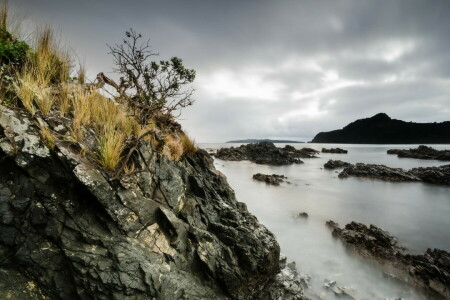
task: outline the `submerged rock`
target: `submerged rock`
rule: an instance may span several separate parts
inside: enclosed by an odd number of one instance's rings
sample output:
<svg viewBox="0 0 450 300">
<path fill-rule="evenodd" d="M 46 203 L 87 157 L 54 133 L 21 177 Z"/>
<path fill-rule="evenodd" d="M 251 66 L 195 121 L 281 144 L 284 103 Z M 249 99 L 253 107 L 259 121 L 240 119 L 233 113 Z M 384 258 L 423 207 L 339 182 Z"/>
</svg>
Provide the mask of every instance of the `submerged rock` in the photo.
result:
<svg viewBox="0 0 450 300">
<path fill-rule="evenodd" d="M 249 160 L 258 164 L 275 165 L 286 165 L 304 163 L 297 157 L 302 157 L 301 152 L 297 152 L 298 150 L 293 151 L 292 149 L 287 146 L 284 148 L 277 148 L 272 142 L 261 142 L 259 143 L 255 143 L 244 145 L 238 147 L 222 148 L 217 150 L 215 157 L 224 160 L 234 161 Z"/>
<path fill-rule="evenodd" d="M 431 160 L 429 159 L 439 160 L 450 161 L 450 150 L 437 150 L 433 148 L 424 145 L 420 145 L 418 148 L 414 149 L 412 148 L 408 150 L 404 149 L 391 149 L 387 150 L 387 154 L 394 154 L 401 158 L 409 158 L 424 159 Z"/>
<path fill-rule="evenodd" d="M 416 286 L 433 295 L 438 294 L 446 299 L 450 299 L 450 253 L 443 250 L 435 249 L 429 249 L 422 255 L 413 255 L 405 248 L 397 244 L 397 240 L 388 233 L 373 225 L 367 226 L 360 223 L 352 222 L 346 225 L 344 229 L 339 228 L 336 223 L 332 222 L 333 226 L 329 226 L 332 230 L 333 236 L 337 237 L 352 250 L 360 255 L 374 260 L 391 273 L 394 272 L 395 278 L 402 281 Z"/>
<path fill-rule="evenodd" d="M 287 177 L 286 177 L 283 175 L 279 175 L 275 174 L 269 175 L 258 173 L 257 173 L 253 175 L 253 178 L 254 180 L 264 182 L 270 185 L 274 185 L 277 186 L 281 184 Z"/>
<path fill-rule="evenodd" d="M 118 179 L 112 179 L 94 164 L 85 159 L 72 144 L 57 140 L 54 149 L 50 150 L 45 146 L 36 127 L 26 115 L 0 106 L 0 255 L 0 267 L 11 266 L 32 281 L 51 299 L 254 299 L 254 294 L 260 299 L 303 299 L 301 287 L 295 288 L 291 279 L 284 276 L 279 264 L 280 248 L 273 235 L 246 208 L 245 204 L 238 202 L 225 177 L 214 168 L 212 159 L 204 150 L 199 150 L 192 158 L 186 157 L 178 162 L 172 161 L 152 149 L 147 141 L 138 148 L 142 156 L 136 156 L 136 167 L 143 170 Z"/>
<path fill-rule="evenodd" d="M 341 154 L 347 154 L 348 152 L 348 150 L 340 149 L 342 148 L 332 148 L 328 149 L 326 148 L 322 148 L 322 153 L 326 153 Z"/>
<path fill-rule="evenodd" d="M 339 160 L 329 160 L 328 162 L 324 164 L 324 168 L 327 169 L 331 169 L 342 168 L 351 166 L 351 164 L 350 163 Z"/>
</svg>

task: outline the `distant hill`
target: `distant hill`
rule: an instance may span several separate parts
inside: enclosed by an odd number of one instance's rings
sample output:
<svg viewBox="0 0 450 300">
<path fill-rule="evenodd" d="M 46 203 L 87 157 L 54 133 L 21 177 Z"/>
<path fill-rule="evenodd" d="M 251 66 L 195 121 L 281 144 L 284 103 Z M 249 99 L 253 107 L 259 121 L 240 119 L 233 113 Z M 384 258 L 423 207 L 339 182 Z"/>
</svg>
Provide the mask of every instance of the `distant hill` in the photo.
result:
<svg viewBox="0 0 450 300">
<path fill-rule="evenodd" d="M 283 140 L 279 140 L 263 139 L 245 139 L 243 140 L 238 140 L 228 141 L 225 143 L 254 143 L 263 142 L 282 143 L 304 143 L 300 141 Z"/>
<path fill-rule="evenodd" d="M 370 118 L 357 120 L 349 124 L 342 129 L 325 132 L 321 132 L 315 136 L 311 142 L 316 143 L 344 143 L 367 144 L 416 144 L 445 143 L 450 143 L 450 121 L 438 123 L 421 123 L 407 122 L 390 118 L 386 113 L 380 113 Z"/>
</svg>

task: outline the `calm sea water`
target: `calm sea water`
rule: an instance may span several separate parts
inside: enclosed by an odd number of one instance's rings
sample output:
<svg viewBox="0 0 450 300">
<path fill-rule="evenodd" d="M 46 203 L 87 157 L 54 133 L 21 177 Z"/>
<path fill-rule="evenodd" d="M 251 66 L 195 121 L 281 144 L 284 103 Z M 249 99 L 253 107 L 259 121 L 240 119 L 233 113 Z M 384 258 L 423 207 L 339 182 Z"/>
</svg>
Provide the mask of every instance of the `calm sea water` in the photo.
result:
<svg viewBox="0 0 450 300">
<path fill-rule="evenodd" d="M 259 165 L 246 161 L 232 162 L 215 159 L 216 168 L 225 174 L 239 201 L 245 202 L 252 213 L 275 234 L 284 254 L 296 262 L 300 271 L 312 276 L 311 287 L 307 293 L 313 297 L 318 295 L 324 299 L 335 299 L 332 294 L 324 290 L 323 285 L 326 280 L 335 280 L 338 284 L 355 290 L 356 299 L 381 299 L 401 297 L 405 299 L 429 299 L 416 293 L 409 288 L 386 278 L 381 271 L 373 267 L 369 263 L 349 254 L 338 240 L 333 239 L 329 230 L 325 225 L 325 221 L 334 220 L 342 226 L 352 221 L 375 225 L 389 232 L 398 238 L 400 244 L 408 248 L 414 253 L 422 253 L 428 248 L 438 248 L 450 251 L 450 187 L 438 186 L 420 183 L 392 183 L 375 180 L 354 178 L 340 179 L 337 172 L 324 169 L 323 164 L 330 159 L 339 159 L 352 163 L 360 162 L 381 164 L 408 169 L 415 167 L 436 166 L 448 163 L 439 161 L 402 158 L 386 154 L 387 150 L 393 148 L 414 148 L 418 145 L 357 145 L 317 144 L 292 144 L 296 148 L 309 147 L 319 150 L 323 147 L 339 147 L 349 150 L 349 154 L 319 154 L 320 158 L 312 159 L 303 159 L 304 164 L 287 166 L 271 166 Z M 268 174 L 285 174 L 291 183 L 275 187 L 251 180 L 253 175 L 258 172 Z M 240 144 L 201 144 L 200 148 L 215 148 L 237 146 Z M 300 212 L 307 212 L 310 218 L 304 219 L 293 218 Z M 431 145 L 438 149 L 450 149 L 450 145 Z M 277 144 L 279 148 L 285 144 Z"/>
</svg>

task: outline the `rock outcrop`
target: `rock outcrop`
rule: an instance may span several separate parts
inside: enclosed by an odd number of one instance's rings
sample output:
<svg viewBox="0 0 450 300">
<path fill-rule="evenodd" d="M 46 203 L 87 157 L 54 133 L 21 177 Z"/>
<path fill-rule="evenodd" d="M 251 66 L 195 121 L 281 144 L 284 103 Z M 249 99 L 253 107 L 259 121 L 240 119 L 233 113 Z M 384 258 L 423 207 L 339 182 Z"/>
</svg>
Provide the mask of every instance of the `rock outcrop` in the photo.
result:
<svg viewBox="0 0 450 300">
<path fill-rule="evenodd" d="M 300 150 L 296 150 L 293 146 L 287 146 L 284 148 L 279 148 L 270 142 L 259 142 L 261 143 L 256 143 L 244 145 L 238 147 L 222 148 L 217 150 L 215 157 L 224 160 L 234 161 L 249 160 L 257 164 L 276 165 L 286 165 L 302 163 L 299 157 L 304 157 L 305 153 Z M 313 156 L 308 152 L 308 158 Z"/>
<path fill-rule="evenodd" d="M 421 181 L 432 184 L 445 185 L 450 185 L 450 165 L 446 165 L 435 167 L 426 167 L 414 168 L 408 171 L 400 168 L 391 168 L 383 165 L 356 163 L 358 164 L 351 164 L 343 169 L 338 178 L 346 178 L 350 176 L 377 179 L 387 181 L 401 182 L 414 181 Z M 338 163 L 330 161 L 323 165 L 333 166 Z"/>
<path fill-rule="evenodd" d="M 351 164 L 350 163 L 339 160 L 329 160 L 328 162 L 324 164 L 324 168 L 327 169 L 332 169 L 343 168 L 351 166 Z"/>
<path fill-rule="evenodd" d="M 369 118 L 361 119 L 355 121 L 349 124 L 342 129 L 318 133 L 312 140 L 313 143 L 340 143 L 363 144 L 418 144 L 441 143 L 450 143 L 450 121 L 438 123 L 421 123 L 407 122 L 390 118 L 386 113 L 379 113 Z"/>
<path fill-rule="evenodd" d="M 271 174 L 273 175 L 268 175 L 260 173 L 257 173 L 253 175 L 253 179 L 257 181 L 264 182 L 267 184 L 271 185 L 278 186 L 283 182 L 284 182 L 287 177 L 286 177 L 283 175 Z"/>
<path fill-rule="evenodd" d="M 433 295 L 438 294 L 446 299 L 450 299 L 450 254 L 445 251 L 437 249 L 429 249 L 422 255 L 413 255 L 406 249 L 398 244 L 396 239 L 388 233 L 373 225 L 367 226 L 360 223 L 352 222 L 346 225 L 344 229 L 339 228 L 337 224 L 331 221 L 326 223 L 332 230 L 333 235 L 341 240 L 352 250 L 364 257 L 372 259 L 378 263 L 384 268 L 386 272 L 393 273 L 396 278 L 408 283 L 412 283 L 418 287 Z"/>
<path fill-rule="evenodd" d="M 437 150 L 431 147 L 422 145 L 417 148 L 412 148 L 408 150 L 404 149 L 391 149 L 387 150 L 387 154 L 394 154 L 401 158 L 411 158 L 431 160 L 437 160 L 450 161 L 450 150 Z"/>
<path fill-rule="evenodd" d="M 391 168 L 383 165 L 369 164 L 358 163 L 344 168 L 342 172 L 339 174 L 339 178 L 346 178 L 350 176 L 378 179 L 388 181 L 393 181 L 397 182 L 406 181 L 420 181 L 421 179 L 411 173 L 400 168 Z"/>
<path fill-rule="evenodd" d="M 324 153 L 342 154 L 347 154 L 348 152 L 349 151 L 344 149 L 338 148 L 322 148 L 321 152 Z"/>
<path fill-rule="evenodd" d="M 136 157 L 136 167 L 143 169 L 120 178 L 111 178 L 92 162 L 87 160 L 73 143 L 57 141 L 51 150 L 46 146 L 37 128 L 26 113 L 0 106 L 0 268 L 17 272 L 26 277 L 50 299 L 303 299 L 302 290 L 295 278 L 280 271 L 280 248 L 273 235 L 250 214 L 243 203 L 238 202 L 225 177 L 214 168 L 212 158 L 202 149 L 191 158 L 186 157 L 178 162 L 170 160 L 156 151 L 145 140 L 139 147 L 141 155 Z"/>
</svg>

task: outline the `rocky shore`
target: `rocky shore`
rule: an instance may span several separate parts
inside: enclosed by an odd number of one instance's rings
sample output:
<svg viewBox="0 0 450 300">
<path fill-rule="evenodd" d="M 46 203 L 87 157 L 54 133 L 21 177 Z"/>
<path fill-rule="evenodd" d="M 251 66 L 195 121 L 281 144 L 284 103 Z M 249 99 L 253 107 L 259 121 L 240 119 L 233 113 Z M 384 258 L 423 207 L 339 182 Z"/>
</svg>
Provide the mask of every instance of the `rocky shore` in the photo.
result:
<svg viewBox="0 0 450 300">
<path fill-rule="evenodd" d="M 248 160 L 258 164 L 273 165 L 286 165 L 303 163 L 299 158 L 314 158 L 317 151 L 310 148 L 296 149 L 293 147 L 288 145 L 283 148 L 276 147 L 272 142 L 261 142 L 259 143 L 255 143 L 243 145 L 238 147 L 222 148 L 217 150 L 215 157 L 223 160 L 234 161 Z"/>
<path fill-rule="evenodd" d="M 342 154 L 347 154 L 348 152 L 349 151 L 344 149 L 338 148 L 332 148 L 328 149 L 326 148 L 322 148 L 321 152 L 324 153 Z"/>
<path fill-rule="evenodd" d="M 258 173 L 257 173 L 253 175 L 253 179 L 257 181 L 264 182 L 267 184 L 271 185 L 278 186 L 282 183 L 286 181 L 284 180 L 288 178 L 283 175 L 279 175 L 275 174 L 269 175 Z"/>
<path fill-rule="evenodd" d="M 50 149 L 27 113 L 0 106 L 0 258 L 0 267 L 12 276 L 17 273 L 28 278 L 32 285 L 49 299 L 284 299 L 303 299 L 302 290 L 295 276 L 287 276 L 280 263 L 280 248 L 274 237 L 247 209 L 245 204 L 238 202 L 225 177 L 214 168 L 212 158 L 201 149 L 192 156 L 174 162 L 153 149 L 148 142 L 143 141 L 139 147 L 140 156 L 135 159 L 136 168 L 142 170 L 120 178 L 112 178 L 81 155 L 75 144 L 57 140 Z M 23 289 L 22 284 L 12 289 Z"/>
<path fill-rule="evenodd" d="M 362 163 L 352 164 L 338 160 L 330 160 L 324 164 L 324 169 L 330 169 L 345 168 L 339 173 L 339 178 L 346 178 L 352 176 L 356 177 L 376 179 L 380 180 L 398 182 L 408 182 L 420 181 L 433 184 L 444 185 L 450 185 L 450 165 L 446 165 L 435 167 L 428 167 L 414 168 L 410 170 L 404 170 L 400 168 L 393 168 L 382 165 L 372 164 L 366 164 Z"/>
<path fill-rule="evenodd" d="M 417 148 L 412 148 L 408 150 L 402 149 L 391 149 L 387 150 L 387 154 L 392 154 L 396 155 L 401 158 L 411 158 L 431 160 L 437 160 L 450 161 L 450 150 L 437 150 L 433 148 L 426 146 L 422 145 Z"/>
<path fill-rule="evenodd" d="M 360 223 L 352 222 L 341 229 L 338 224 L 332 221 L 328 221 L 327 224 L 332 231 L 333 236 L 338 238 L 351 250 L 366 258 L 371 259 L 381 266 L 387 275 L 396 279 L 416 286 L 420 289 L 432 296 L 439 296 L 444 299 L 450 299 L 450 254 L 445 251 L 437 249 L 429 249 L 422 255 L 413 255 L 406 249 L 398 244 L 397 240 L 388 233 L 373 225 L 367 226 Z"/>
</svg>

